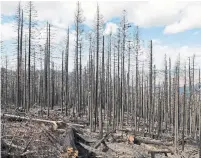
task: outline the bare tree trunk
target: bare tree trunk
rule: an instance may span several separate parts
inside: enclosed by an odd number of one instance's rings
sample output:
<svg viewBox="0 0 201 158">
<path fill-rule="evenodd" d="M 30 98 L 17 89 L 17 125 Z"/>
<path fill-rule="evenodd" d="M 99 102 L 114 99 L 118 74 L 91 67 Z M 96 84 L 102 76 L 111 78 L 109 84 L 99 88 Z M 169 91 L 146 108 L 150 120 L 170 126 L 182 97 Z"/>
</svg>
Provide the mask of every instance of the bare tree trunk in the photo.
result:
<svg viewBox="0 0 201 158">
<path fill-rule="evenodd" d="M 116 89 L 115 83 L 116 85 L 115 79 L 116 81 L 115 77 L 116 79 L 115 75 L 116 71 L 115 66 L 116 61 L 114 60 L 116 60 L 115 55 L 115 47 L 114 49 L 113 52 L 114 50 L 113 59 L 114 61 L 113 62 L 114 66 L 113 64 L 113 116 L 112 114 L 113 121 L 112 119 L 113 123 L 112 122 L 113 126 L 113 131 L 116 127 L 116 123 L 114 122 L 116 122 L 115 117 L 116 119 L 116 99 L 115 95 L 116 97 L 115 89 L 116 91 L 115 87 Z"/>
<path fill-rule="evenodd" d="M 121 128 L 123 128 L 124 118 L 124 107 L 126 102 L 125 101 L 125 82 L 124 84 L 125 80 L 125 67 L 124 69 L 125 63 L 124 64 L 125 60 L 125 52 L 126 36 L 126 12 L 124 11 L 123 15 L 122 26 L 123 24 L 122 29 L 123 40 L 122 43 L 123 41 L 122 46 L 122 63 L 121 72 L 122 70 L 121 77 Z"/>
<path fill-rule="evenodd" d="M 194 82 L 195 78 L 194 76 L 195 72 L 194 68 L 195 66 L 195 55 L 193 55 L 193 68 L 192 72 L 193 70 L 192 74 L 193 72 L 192 77 L 192 86 L 193 84 L 192 89 L 192 105 L 191 103 L 192 109 L 192 130 L 193 134 L 192 132 L 194 138 L 198 137 L 195 135 L 197 135 L 196 128 L 196 117 L 197 111 L 195 105 L 196 107 L 195 98 L 195 88 L 194 90 L 195 84 L 195 80 Z"/>
<path fill-rule="evenodd" d="M 176 97 L 176 72 L 175 72 L 173 80 L 173 89 L 172 87 L 173 93 L 173 106 L 172 110 L 173 118 L 172 120 L 174 120 L 173 123 L 173 133 L 175 134 L 174 130 L 175 132 L 175 111 Z"/>
<path fill-rule="evenodd" d="M 118 55 L 117 56 L 118 60 L 117 58 L 117 63 L 118 67 L 117 65 L 117 71 L 118 83 L 117 84 L 118 88 L 116 89 L 118 89 L 118 93 L 117 94 L 118 98 L 117 101 L 118 99 L 117 104 L 117 127 L 119 125 L 120 117 L 120 110 L 121 106 L 120 101 L 121 100 L 120 97 L 120 32 L 119 30 L 118 37 L 117 51 Z"/>
<path fill-rule="evenodd" d="M 80 41 L 80 61 L 79 65 L 80 63 L 79 68 L 79 74 L 80 72 L 79 79 L 79 92 L 80 96 L 79 94 L 80 99 L 79 97 L 80 103 L 80 109 L 84 110 L 82 109 L 83 107 L 83 101 L 82 96 L 83 98 L 82 93 L 82 64 L 81 60 L 82 62 L 81 58 L 82 59 L 81 57 L 82 53 L 81 55 L 82 51 L 82 45 Z"/>
<path fill-rule="evenodd" d="M 32 25 L 31 27 L 32 21 L 32 10 L 31 6 L 32 2 L 29 2 L 29 44 L 28 59 L 28 104 L 27 108 L 28 107 L 27 111 L 29 111 L 30 106 L 31 102 L 31 37 L 32 39 L 31 34 L 32 36 L 31 31 Z"/>
<path fill-rule="evenodd" d="M 99 24 L 100 26 L 99 22 L 100 18 L 99 20 L 99 7 L 97 4 L 97 15 L 96 19 L 97 17 L 96 22 L 96 84 L 95 99 L 95 129 L 96 131 L 97 122 L 98 106 L 98 98 L 99 100 L 98 95 L 98 87 L 99 79 L 98 75 L 99 71 L 98 73 L 99 65 L 99 28 L 100 30 L 99 26 L 100 28 Z"/>
<path fill-rule="evenodd" d="M 130 104 L 130 84 L 129 86 L 130 82 L 130 53 L 131 49 L 130 42 L 132 41 L 129 41 L 129 46 L 128 50 L 129 48 L 128 53 L 128 66 L 127 81 L 127 125 L 129 122 L 129 118 Z"/>
<path fill-rule="evenodd" d="M 24 19 L 23 15 L 23 11 L 22 9 L 21 18 L 21 27 L 20 42 L 20 53 L 19 66 L 19 70 L 20 68 L 19 73 L 20 74 L 19 78 L 20 82 L 19 80 L 19 98 L 20 96 L 19 102 L 21 108 L 23 104 L 23 99 L 22 94 L 23 90 L 22 83 L 22 53 L 23 49 L 22 51 L 23 46 L 22 48 L 23 42 L 23 17 Z"/>
<path fill-rule="evenodd" d="M 18 9 L 18 16 L 17 14 L 18 20 L 17 18 L 18 22 L 18 27 L 17 31 L 18 30 L 17 49 L 17 77 L 16 81 L 17 81 L 16 97 L 16 106 L 19 107 L 20 105 L 20 40 L 21 42 L 20 38 L 21 38 L 20 34 L 20 30 L 21 26 L 20 27 L 21 21 L 21 5 L 19 2 Z"/>
<path fill-rule="evenodd" d="M 144 64 L 143 62 L 142 70 L 141 83 L 142 85 L 141 90 L 142 88 L 141 97 L 141 104 L 142 108 L 141 106 L 142 110 L 141 108 L 141 114 L 143 121 L 143 125 L 145 123 L 144 120 Z"/>
<path fill-rule="evenodd" d="M 54 66 L 54 62 L 52 62 L 52 73 L 51 77 L 52 87 L 52 100 L 51 104 L 52 102 L 51 106 L 52 104 L 51 109 L 53 110 L 55 102 L 54 100 L 55 96 L 55 89 L 54 91 L 55 87 L 55 77 Z"/>
<path fill-rule="evenodd" d="M 160 136 L 161 132 L 161 86 L 159 83 L 159 87 L 158 98 L 158 138 Z"/>
<path fill-rule="evenodd" d="M 189 133 L 191 136 L 192 129 L 192 125 L 191 127 L 192 123 L 191 125 L 192 119 L 192 106 L 191 108 L 192 102 L 192 91 L 191 76 L 191 70 L 190 61 L 190 57 L 189 59 L 189 89 L 190 95 L 188 104 L 189 110 L 189 117 L 188 115 L 189 119 Z"/>
<path fill-rule="evenodd" d="M 93 118 L 92 103 L 92 99 L 93 101 L 92 96 L 92 40 L 90 36 L 89 43 L 90 43 L 89 50 L 89 73 L 88 71 L 89 75 L 88 73 L 89 77 L 89 85 L 88 89 L 89 93 L 89 106 L 88 104 L 89 108 L 89 113 L 90 129 L 91 133 L 93 129 Z"/>
<path fill-rule="evenodd" d="M 41 70 L 40 74 L 40 78 L 39 81 L 40 79 L 39 90 L 39 105 L 41 109 L 42 112 L 43 104 L 43 100 L 44 94 L 43 93 L 43 89 L 44 85 L 43 87 L 43 81 L 44 81 L 42 76 L 44 72 L 42 74 L 42 61 L 41 59 L 40 66 Z M 41 53 L 42 55 L 42 52 Z"/>
<path fill-rule="evenodd" d="M 107 65 L 107 80 L 106 78 L 107 82 L 106 80 L 107 84 L 107 96 L 106 94 L 107 98 L 107 105 L 106 114 L 107 112 L 106 116 L 107 128 L 107 132 L 109 132 L 109 128 L 111 116 L 111 109 L 112 111 L 111 106 L 111 96 L 110 98 L 111 94 L 111 84 L 110 86 L 111 78 L 110 74 L 111 70 L 110 72 L 111 64 L 110 65 L 111 61 L 111 35 L 110 33 L 109 40 L 109 48 L 108 52 Z"/>
<path fill-rule="evenodd" d="M 68 27 L 67 40 L 66 49 L 65 64 L 66 78 L 66 90 L 65 88 L 66 92 L 66 100 L 65 105 L 66 105 L 65 109 L 65 113 L 67 117 L 69 102 L 69 85 L 68 81 L 69 83 L 68 70 L 68 65 L 69 51 L 69 29 Z"/>
<path fill-rule="evenodd" d="M 172 125 L 172 103 L 171 105 L 172 101 L 171 103 L 172 97 L 172 91 L 171 86 L 172 88 L 171 81 L 171 60 L 169 57 L 169 112 L 170 126 Z"/>
<path fill-rule="evenodd" d="M 25 44 L 24 57 L 24 108 L 27 109 L 27 96 L 26 98 L 27 94 L 26 87 L 27 83 L 26 85 L 27 81 L 27 75 L 26 68 L 27 60 L 26 62 L 27 58 L 26 47 L 26 34 L 25 37 Z"/>
<path fill-rule="evenodd" d="M 32 102 L 30 103 L 34 104 L 35 102 L 35 97 L 36 95 L 35 92 L 36 94 L 35 85 L 36 87 L 35 82 L 36 78 L 34 77 L 36 76 L 35 69 L 35 57 L 36 59 L 35 55 L 36 53 L 34 48 L 33 53 L 33 59 L 34 57 L 33 61 L 34 59 L 33 64 L 33 71 L 32 84 Z"/>
<path fill-rule="evenodd" d="M 46 47 L 45 51 L 44 64 L 44 91 L 43 89 L 44 94 L 44 98 L 45 108 L 47 108 L 48 104 L 47 106 L 48 102 L 48 93 L 47 95 L 48 91 L 48 71 L 47 73 L 48 65 L 47 67 L 48 63 L 48 22 L 47 25 L 47 33 L 46 31 L 47 35 L 47 39 L 45 49 Z"/>
<path fill-rule="evenodd" d="M 135 104 L 135 111 L 134 109 L 135 113 L 135 132 L 137 129 L 137 113 L 138 99 L 138 58 L 139 44 L 138 26 L 137 25 L 137 29 L 136 32 L 137 30 L 136 35 L 136 88 L 135 86 L 136 90 L 135 98 L 136 96 L 135 101 L 136 99 Z"/>
<path fill-rule="evenodd" d="M 165 102 L 164 106 L 165 104 L 165 110 L 164 108 L 165 112 L 165 128 L 167 131 L 168 117 L 168 74 L 167 70 L 168 72 L 167 68 L 167 64 L 166 55 L 165 56 L 165 84 L 163 85 L 165 85 L 164 89 L 165 93 L 164 92 L 165 96 Z"/>
<path fill-rule="evenodd" d="M 132 104 L 131 109 L 131 114 L 132 112 L 131 120 L 131 124 L 133 127 L 134 120 L 133 122 L 134 116 L 133 117 L 134 110 L 134 105 L 135 101 L 134 97 L 135 99 L 134 92 L 134 78 L 132 74 L 132 102 L 131 106 Z M 133 128 L 132 129 L 133 131 Z"/>
<path fill-rule="evenodd" d="M 182 139 L 182 151 L 184 151 L 184 135 L 185 131 L 184 133 L 185 129 L 185 123 L 186 123 L 185 119 L 186 107 L 185 108 L 186 104 L 186 65 L 185 68 L 185 80 L 184 87 L 183 102 L 183 124 Z"/>
<path fill-rule="evenodd" d="M 49 30 L 48 34 L 49 32 L 48 45 L 48 93 L 49 91 L 48 96 L 48 103 L 47 101 L 48 105 L 48 116 L 49 116 L 50 102 L 50 98 L 51 94 L 50 89 L 51 85 L 50 84 L 50 56 L 51 56 L 50 52 L 51 54 L 50 49 L 51 51 L 50 47 L 51 49 L 50 45 L 51 47 L 50 42 L 51 35 L 50 28 L 50 23 L 49 26 Z"/>
<path fill-rule="evenodd" d="M 103 48 L 102 53 L 102 72 L 101 87 L 101 102 L 99 112 L 99 127 L 100 137 L 103 137 L 103 124 L 102 111 L 103 107 L 105 104 L 105 96 L 104 98 L 105 94 L 105 85 L 104 87 L 105 81 L 105 72 L 104 57 L 104 35 L 103 38 L 103 42 L 102 46 L 103 44 L 102 48 L 103 46 L 102 50 Z"/>
<path fill-rule="evenodd" d="M 63 98 L 64 94 L 64 80 L 63 82 L 64 76 L 64 69 L 63 71 L 64 63 L 63 65 L 64 57 L 64 51 L 62 51 L 62 73 L 61 77 L 62 81 L 61 92 L 61 111 L 63 114 L 63 108 L 64 96 Z"/>
<path fill-rule="evenodd" d="M 152 48 L 152 39 L 150 42 L 150 64 L 149 71 L 150 69 L 149 76 L 149 131 L 150 135 L 153 129 L 151 129 L 151 123 L 153 123 L 153 109 L 152 100 L 153 102 L 152 91 L 153 91 L 152 88 L 152 84 L 153 84 L 152 80 L 153 74 L 152 75 L 152 70 L 153 64 L 152 66 L 153 61 Z"/>
<path fill-rule="evenodd" d="M 175 106 L 175 152 L 177 152 L 177 147 L 178 135 L 178 131 L 179 127 L 178 124 L 179 114 L 178 116 L 179 112 L 180 100 L 179 88 L 180 90 L 179 86 L 180 84 L 179 80 L 180 70 L 179 72 L 180 66 L 180 62 L 179 60 L 176 68 L 177 84 L 176 92 L 177 96 L 177 104 Z M 180 61 L 180 58 L 179 59 Z"/>
<path fill-rule="evenodd" d="M 8 58 L 6 54 L 6 60 L 5 58 L 6 62 L 5 75 L 5 104 L 7 107 L 8 103 Z"/>
</svg>

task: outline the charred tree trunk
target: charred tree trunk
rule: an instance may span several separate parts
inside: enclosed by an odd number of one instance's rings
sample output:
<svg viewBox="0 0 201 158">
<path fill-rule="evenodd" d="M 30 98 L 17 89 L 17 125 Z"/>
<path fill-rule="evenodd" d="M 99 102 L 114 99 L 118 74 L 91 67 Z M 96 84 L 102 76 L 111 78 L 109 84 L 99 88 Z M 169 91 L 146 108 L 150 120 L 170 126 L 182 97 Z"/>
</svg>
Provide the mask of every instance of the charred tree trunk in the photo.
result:
<svg viewBox="0 0 201 158">
<path fill-rule="evenodd" d="M 66 88 L 65 86 L 66 94 L 66 100 L 65 105 L 66 105 L 65 109 L 65 113 L 67 117 L 69 102 L 69 85 L 68 81 L 69 83 L 68 70 L 68 64 L 69 60 L 68 62 L 69 54 L 69 27 L 68 29 L 67 41 L 66 48 L 65 65 L 66 77 L 65 75 L 66 79 Z"/>
<path fill-rule="evenodd" d="M 103 46 L 102 51 L 102 72 L 101 87 L 101 100 L 99 112 L 99 127 L 100 137 L 103 137 L 103 123 L 102 110 L 105 104 L 105 96 L 104 98 L 105 92 L 105 85 L 104 87 L 105 81 L 105 67 L 104 62 L 105 64 L 104 59 L 104 42 L 105 40 L 103 35 L 103 41 L 102 46 L 103 44 L 102 48 Z"/>
<path fill-rule="evenodd" d="M 32 28 L 31 30 L 32 26 L 31 27 L 32 22 L 32 7 L 31 9 L 32 2 L 29 2 L 29 44 L 28 49 L 29 47 L 28 52 L 28 107 L 27 111 L 29 111 L 30 106 L 31 102 L 31 37 L 32 39 L 31 34 L 32 36 L 31 32 Z"/>
<path fill-rule="evenodd" d="M 149 77 L 149 133 L 151 134 L 152 131 L 151 126 L 151 121 L 153 124 L 153 109 L 152 100 L 153 102 L 152 91 L 153 91 L 152 88 L 152 83 L 153 85 L 152 78 L 153 77 L 152 73 L 153 63 L 152 65 L 153 61 L 152 48 L 152 41 L 151 39 L 150 46 L 150 65 L 149 70 L 150 68 Z"/>
</svg>

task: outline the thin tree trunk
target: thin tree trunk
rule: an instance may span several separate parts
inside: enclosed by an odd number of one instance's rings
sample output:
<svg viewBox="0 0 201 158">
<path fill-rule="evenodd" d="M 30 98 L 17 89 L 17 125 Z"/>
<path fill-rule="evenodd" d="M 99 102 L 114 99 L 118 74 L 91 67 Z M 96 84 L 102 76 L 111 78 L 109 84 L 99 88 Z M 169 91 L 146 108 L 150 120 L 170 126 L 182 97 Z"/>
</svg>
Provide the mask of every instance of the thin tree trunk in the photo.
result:
<svg viewBox="0 0 201 158">
<path fill-rule="evenodd" d="M 19 2 L 18 11 L 18 35 L 17 44 L 18 42 L 17 47 L 17 77 L 16 81 L 17 81 L 16 97 L 16 106 L 19 107 L 20 105 L 20 37 L 21 39 L 20 32 L 21 16 L 21 5 Z"/>
<path fill-rule="evenodd" d="M 102 50 L 103 48 L 102 53 L 102 73 L 101 88 L 101 102 L 99 112 L 99 128 L 100 136 L 102 139 L 103 135 L 103 124 L 102 111 L 103 107 L 105 104 L 105 100 L 104 95 L 105 97 L 105 91 L 104 93 L 105 89 L 105 85 L 104 87 L 105 81 L 105 72 L 104 57 L 104 35 L 103 38 L 103 42 L 102 46 L 103 44 L 102 48 L 103 46 Z"/>
<path fill-rule="evenodd" d="M 115 129 L 116 123 L 115 125 L 116 120 L 115 122 L 116 114 L 115 110 L 116 112 L 116 101 L 115 103 L 116 98 L 115 95 L 116 97 L 115 88 L 116 88 L 115 83 L 116 85 L 115 80 L 115 72 L 116 74 L 115 63 L 116 62 L 115 59 L 116 61 L 115 54 L 115 48 L 114 50 L 114 54 L 113 57 L 114 57 L 113 61 L 114 59 L 113 64 L 114 64 L 113 67 L 113 131 Z"/>
<path fill-rule="evenodd" d="M 22 51 L 23 46 L 22 48 L 23 42 L 23 11 L 22 9 L 21 18 L 21 27 L 20 42 L 20 53 L 19 66 L 19 70 L 20 68 L 19 73 L 20 76 L 19 77 L 20 82 L 19 80 L 19 98 L 20 96 L 19 103 L 21 108 L 23 104 L 23 99 L 22 94 L 23 90 L 22 83 L 22 53 L 23 49 Z"/>
<path fill-rule="evenodd" d="M 153 85 L 152 78 L 153 75 L 152 74 L 152 69 L 153 65 L 152 64 L 153 60 L 152 49 L 152 41 L 151 39 L 150 46 L 150 65 L 149 69 L 150 67 L 149 78 L 149 131 L 150 135 L 152 131 L 151 127 L 151 123 L 153 123 L 153 114 L 152 110 L 153 112 L 153 107 L 152 103 L 153 99 L 152 94 L 152 83 Z"/>
<path fill-rule="evenodd" d="M 135 132 L 137 129 L 137 113 L 138 99 L 138 53 L 139 49 L 138 51 L 139 47 L 139 37 L 138 32 L 139 34 L 138 30 L 138 26 L 137 26 L 136 41 L 137 45 L 136 43 L 136 88 L 135 86 L 136 90 L 135 98 L 136 96 L 135 101 L 136 99 L 135 104 L 135 111 L 134 109 L 135 113 Z"/>
<path fill-rule="evenodd" d="M 171 127 L 172 121 L 172 107 L 171 109 L 172 105 L 171 103 L 173 102 L 171 102 L 172 98 L 172 91 L 171 86 L 172 88 L 171 81 L 171 60 L 169 57 L 169 113 L 170 125 Z"/>
<path fill-rule="evenodd" d="M 66 90 L 65 88 L 66 92 L 66 99 L 65 106 L 66 104 L 65 111 L 67 113 L 65 113 L 67 117 L 69 102 L 69 85 L 68 81 L 69 83 L 68 79 L 69 81 L 68 76 L 68 65 L 69 51 L 69 27 L 68 29 L 67 41 L 66 48 L 66 57 L 65 64 L 66 78 Z"/>
<path fill-rule="evenodd" d="M 185 117 L 186 107 L 185 109 L 186 103 L 186 66 L 185 68 L 185 78 L 184 89 L 183 102 L 183 125 L 182 138 L 182 151 L 184 151 L 184 132 L 185 134 L 184 130 L 185 132 L 185 126 L 186 120 L 185 122 Z"/>
<path fill-rule="evenodd" d="M 26 98 L 27 94 L 26 87 L 27 83 L 26 85 L 27 79 L 26 69 L 26 65 L 27 61 L 26 63 L 27 58 L 26 49 L 26 34 L 25 37 L 25 45 L 24 56 L 25 54 L 24 59 L 24 108 L 27 109 L 27 100 Z"/>
<path fill-rule="evenodd" d="M 130 84 L 129 86 L 130 82 L 130 53 L 131 49 L 130 42 L 129 40 L 129 46 L 128 50 L 129 48 L 128 53 L 128 67 L 127 82 L 127 125 L 129 122 L 129 118 L 130 104 Z"/>
<path fill-rule="evenodd" d="M 164 83 L 165 87 L 164 86 L 165 94 L 165 102 L 164 106 L 165 104 L 165 110 L 164 108 L 165 112 L 165 128 L 167 131 L 168 117 L 168 74 L 167 65 L 166 54 L 165 56 L 165 85 Z"/>
<path fill-rule="evenodd" d="M 62 50 L 62 76 L 61 77 L 62 81 L 61 94 L 61 111 L 63 114 L 63 106 L 64 98 L 63 100 L 64 96 L 63 98 L 64 94 L 64 80 L 63 82 L 64 76 L 64 70 L 63 69 L 64 65 L 63 67 L 64 63 L 63 65 L 64 57 L 64 53 Z"/>
<path fill-rule="evenodd" d="M 96 86 L 95 90 L 96 88 L 95 95 L 95 129 L 96 131 L 97 121 L 97 116 L 98 112 L 97 114 L 98 108 L 98 98 L 99 100 L 98 95 L 98 86 L 99 80 L 98 76 L 99 60 L 99 7 L 97 4 L 97 19 L 96 23 L 97 21 L 96 28 L 96 45 L 97 43 L 96 48 Z"/>
<path fill-rule="evenodd" d="M 192 102 L 192 91 L 191 76 L 191 70 L 190 61 L 190 57 L 189 60 L 189 91 L 190 95 L 189 102 L 188 107 L 189 105 L 189 131 L 190 129 L 189 133 L 191 137 L 192 127 L 191 125 L 193 124 L 191 124 L 192 120 L 192 106 L 191 108 Z"/>
<path fill-rule="evenodd" d="M 28 107 L 27 111 L 29 111 L 30 106 L 31 102 L 31 37 L 32 39 L 31 34 L 32 36 L 31 31 L 32 26 L 31 28 L 32 20 L 32 10 L 31 6 L 32 2 L 29 2 L 29 50 L 28 54 L 29 52 L 28 57 Z"/>
<path fill-rule="evenodd" d="M 79 92 L 80 96 L 79 94 L 80 99 L 79 97 L 80 103 L 80 109 L 84 108 L 83 107 L 83 102 L 82 99 L 83 101 L 82 96 L 83 98 L 82 93 L 82 59 L 81 61 L 82 58 L 81 57 L 82 53 L 81 55 L 82 51 L 81 53 L 82 49 L 82 46 L 80 42 L 80 59 L 79 72 L 80 72 L 79 79 Z"/>
<path fill-rule="evenodd" d="M 161 132 L 161 86 L 159 82 L 159 86 L 158 99 L 158 138 L 160 136 Z"/>
</svg>

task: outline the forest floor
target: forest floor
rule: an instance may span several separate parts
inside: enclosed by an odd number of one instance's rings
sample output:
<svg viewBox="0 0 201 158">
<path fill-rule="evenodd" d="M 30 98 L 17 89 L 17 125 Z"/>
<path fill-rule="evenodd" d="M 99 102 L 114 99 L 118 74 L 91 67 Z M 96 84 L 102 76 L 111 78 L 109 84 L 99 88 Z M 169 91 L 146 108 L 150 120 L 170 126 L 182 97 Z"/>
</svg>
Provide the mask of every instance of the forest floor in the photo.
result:
<svg viewBox="0 0 201 158">
<path fill-rule="evenodd" d="M 86 118 L 79 119 L 81 118 L 77 117 L 76 119 L 62 116 L 59 108 L 56 110 L 50 110 L 50 117 L 47 117 L 47 110 L 41 112 L 40 107 L 36 107 L 30 110 L 31 112 L 27 114 L 19 110 L 13 109 L 8 110 L 2 109 L 1 114 L 1 157 L 28 157 L 26 158 L 39 157 L 39 158 L 46 157 L 51 158 L 62 157 L 61 152 L 63 148 L 69 145 L 69 141 L 66 145 L 66 140 L 68 141 L 69 137 L 66 137 L 67 132 L 65 131 L 69 128 L 75 128 L 78 132 L 81 137 L 88 143 L 80 143 L 83 147 L 89 151 L 95 154 L 87 157 L 96 157 L 133 158 L 147 158 L 151 157 L 150 151 L 168 151 L 167 156 L 163 153 L 154 155 L 157 158 L 169 157 L 172 158 L 198 158 L 198 146 L 189 139 L 188 142 L 186 139 L 185 149 L 183 152 L 181 149 L 181 143 L 179 143 L 177 154 L 175 152 L 172 137 L 165 133 L 162 134 L 166 137 L 164 139 L 156 140 L 146 137 L 141 133 L 136 138 L 147 140 L 151 142 L 168 143 L 173 145 L 158 145 L 150 143 L 142 142 L 139 144 L 134 143 L 129 143 L 127 137 L 129 135 L 133 136 L 132 132 L 130 131 L 128 126 L 123 127 L 124 130 L 117 130 L 109 135 L 100 143 L 99 132 L 90 132 L 89 126 L 88 122 Z M 9 116 L 21 116 L 17 119 L 9 118 Z M 29 118 L 26 120 L 20 119 L 20 117 Z M 48 120 L 51 122 L 44 122 L 39 120 Z M 78 142 L 74 142 L 76 147 Z M 4 118 L 4 117 L 7 113 L 8 116 Z M 78 157 L 86 157 L 82 155 Z M 103 133 L 104 137 L 106 132 Z M 73 148 L 72 142 L 70 142 Z M 66 124 L 61 124 L 64 122 Z M 98 143 L 102 145 L 97 145 Z M 56 123 L 56 127 L 54 123 Z"/>
</svg>

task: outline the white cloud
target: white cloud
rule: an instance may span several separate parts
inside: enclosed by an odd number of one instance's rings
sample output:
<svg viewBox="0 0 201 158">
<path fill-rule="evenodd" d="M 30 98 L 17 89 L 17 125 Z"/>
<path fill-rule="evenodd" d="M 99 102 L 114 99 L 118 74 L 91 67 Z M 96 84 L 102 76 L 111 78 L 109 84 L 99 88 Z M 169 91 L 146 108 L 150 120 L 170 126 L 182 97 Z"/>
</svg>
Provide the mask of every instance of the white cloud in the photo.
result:
<svg viewBox="0 0 201 158">
<path fill-rule="evenodd" d="M 165 26 L 164 33 L 176 33 L 184 31 L 195 28 L 201 28 L 201 6 L 201 2 L 186 2 L 164 1 L 152 1 L 147 2 L 126 2 L 120 1 L 98 2 L 100 7 L 100 12 L 104 17 L 105 21 L 115 16 L 121 16 L 123 9 L 127 9 L 127 17 L 129 22 L 133 22 L 141 27 Z M 66 34 L 65 28 L 74 23 L 74 17 L 76 6 L 76 2 L 72 1 L 48 2 L 42 2 L 33 2 L 38 13 L 38 19 L 43 21 L 48 21 L 52 24 L 63 29 L 56 29 L 52 30 L 53 36 L 53 42 L 55 46 L 53 53 L 53 55 L 61 57 L 61 53 L 64 48 L 64 41 Z M 167 57 L 172 57 L 172 63 L 174 63 L 179 53 L 181 56 L 181 60 L 187 59 L 188 56 L 192 56 L 193 54 L 200 55 L 201 50 L 201 46 L 185 46 L 175 47 L 162 44 L 159 38 L 153 41 L 153 48 L 155 63 L 158 69 L 162 69 L 164 64 L 164 55 L 167 54 Z M 85 23 L 91 26 L 95 25 L 94 24 L 94 20 L 96 15 L 96 8 L 97 2 L 89 2 L 80 2 L 83 10 L 83 14 L 86 18 Z M 1 28 L 2 40 L 8 40 L 16 37 L 16 33 L 11 23 L 5 23 L 1 24 Z M 13 15 L 15 14 L 18 2 L 1 2 L 1 13 L 7 15 Z M 71 70 L 73 66 L 74 52 L 74 35 L 71 31 L 70 40 L 70 46 L 71 44 L 70 53 L 70 63 L 69 65 Z M 118 26 L 111 22 L 106 24 L 105 34 L 109 34 L 112 30 L 112 33 L 116 33 Z M 46 32 L 45 27 L 40 26 L 42 35 L 40 43 L 43 44 L 45 43 Z M 201 58 L 197 58 L 198 66 L 201 62 Z M 27 2 L 21 2 L 24 9 Z M 83 59 L 87 58 L 86 53 Z M 59 60 L 57 60 L 58 64 L 61 64 Z"/>
<path fill-rule="evenodd" d="M 197 20 L 200 19 L 201 19 L 201 3 L 197 3 L 193 4 L 189 4 L 183 11 L 183 13 L 180 19 L 169 25 L 165 27 L 164 33 L 174 33 L 183 32 L 183 31 L 195 28 L 201 28 L 201 20 Z"/>
<path fill-rule="evenodd" d="M 133 22 L 141 27 L 161 26 L 165 26 L 164 33 L 175 33 L 184 31 L 190 29 L 197 28 L 201 28 L 201 11 L 201 2 L 182 2 L 170 0 L 171 1 L 159 0 L 153 0 L 149 1 L 143 1 L 139 2 L 135 1 L 131 2 L 116 1 L 102 2 L 104 1 L 98 2 L 100 8 L 100 12 L 104 17 L 105 21 L 115 16 L 121 16 L 123 9 L 127 10 L 127 16 L 129 21 Z M 52 2 L 54 1 L 46 2 L 38 2 L 33 2 L 38 13 L 38 19 L 47 21 L 47 20 L 51 23 L 60 27 L 65 28 L 74 22 L 74 15 L 76 7 L 76 2 L 72 1 L 68 1 Z M 97 2 L 81 2 L 81 6 L 83 10 L 83 14 L 86 18 L 85 23 L 91 26 L 93 25 L 96 11 Z M 18 2 L 2 2 L 2 14 L 10 15 L 15 13 L 17 6 Z M 22 2 L 22 5 L 25 6 L 28 2 Z"/>
<path fill-rule="evenodd" d="M 169 58 L 171 59 L 171 63 L 172 71 L 175 71 L 175 66 L 180 54 L 180 83 L 182 87 L 184 83 L 184 66 L 186 65 L 188 70 L 188 62 L 189 56 L 191 59 L 191 65 L 192 63 L 192 58 L 194 54 L 195 56 L 195 82 L 198 82 L 198 69 L 201 68 L 201 45 L 197 46 L 189 46 L 185 45 L 181 46 L 174 46 L 163 44 L 165 43 L 159 42 L 161 43 L 153 43 L 153 63 L 156 67 L 157 73 L 157 82 L 163 82 L 164 80 L 164 73 L 165 65 L 164 67 L 165 54 L 166 56 L 167 61 L 169 64 Z M 140 57 L 139 58 L 140 61 L 145 61 L 140 63 L 140 67 L 141 67 L 144 62 L 144 71 L 145 70 L 148 74 L 149 70 L 149 54 L 150 52 L 148 47 L 144 48 L 143 49 L 145 53 Z M 136 61 L 131 61 L 131 63 L 135 62 Z M 136 68 L 134 67 L 133 67 L 134 69 Z M 188 83 L 188 78 L 187 81 Z"/>
<path fill-rule="evenodd" d="M 147 2 L 142 2 L 137 5 L 136 8 L 131 11 L 128 12 L 129 19 L 136 23 L 138 25 L 144 27 L 157 26 L 161 26 L 168 25 L 176 21 L 180 18 L 180 10 L 185 7 L 185 3 L 181 3 L 177 2 L 178 3 L 171 1 L 151 1 Z"/>
<path fill-rule="evenodd" d="M 152 39 L 152 44 L 161 44 L 161 40 L 159 39 Z"/>
<path fill-rule="evenodd" d="M 107 22 L 104 32 L 105 35 L 113 34 L 116 34 L 118 28 L 117 24 L 110 22 L 108 24 Z"/>
<path fill-rule="evenodd" d="M 153 44 L 153 49 L 154 63 L 155 63 L 157 68 L 161 70 L 162 69 L 164 69 L 164 60 L 165 54 L 167 55 L 167 59 L 170 58 L 171 58 L 172 64 L 172 66 L 176 66 L 175 65 L 180 53 L 180 61 L 182 69 L 184 68 L 184 64 L 186 63 L 187 65 L 188 61 L 188 58 L 193 56 L 195 53 L 196 58 L 195 63 L 195 68 L 201 68 L 201 45 L 197 46 L 186 46 L 188 45 L 180 46 L 173 46 L 165 45 L 161 43 L 162 44 Z"/>
<path fill-rule="evenodd" d="M 3 23 L 5 24 L 1 24 L 1 40 L 4 41 L 14 39 L 15 36 L 16 38 L 16 33 L 14 28 L 14 24 L 12 23 Z"/>
</svg>

